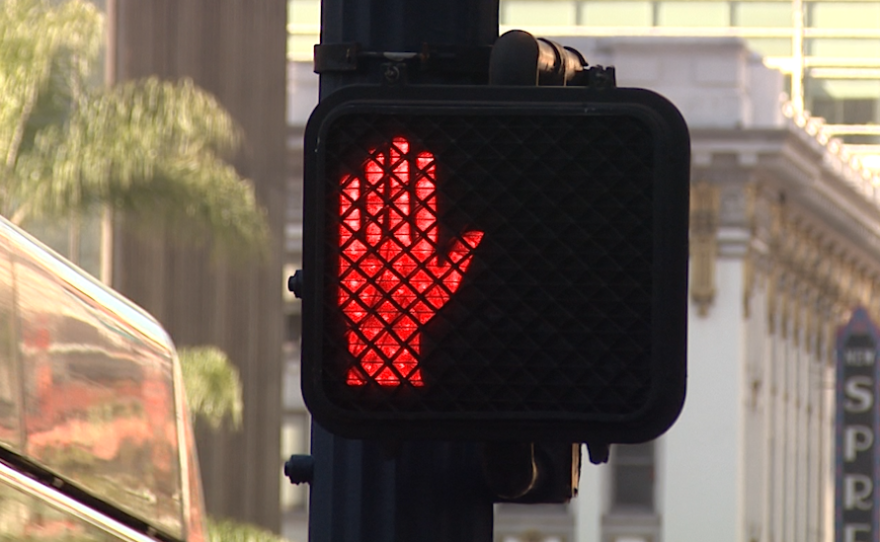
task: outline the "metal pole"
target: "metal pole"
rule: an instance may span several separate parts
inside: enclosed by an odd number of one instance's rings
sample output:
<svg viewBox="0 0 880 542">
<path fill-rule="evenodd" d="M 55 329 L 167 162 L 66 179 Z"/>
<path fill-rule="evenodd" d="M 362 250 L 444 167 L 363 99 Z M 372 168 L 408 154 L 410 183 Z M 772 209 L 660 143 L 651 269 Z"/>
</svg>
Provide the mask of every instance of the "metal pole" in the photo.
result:
<svg viewBox="0 0 880 542">
<path fill-rule="evenodd" d="M 477 446 L 473 443 L 417 442 L 386 443 L 345 439 L 334 435 L 313 422 L 311 451 L 314 463 L 310 497 L 309 542 L 491 542 L 493 499 L 481 474 Z M 370 53 L 357 69 L 322 72 L 320 82 L 321 99 L 344 86 L 361 83 L 379 83 L 384 76 L 378 68 L 383 56 L 372 53 L 420 53 L 433 47 L 460 48 L 490 46 L 498 36 L 498 0 L 322 0 L 321 46 L 357 43 L 351 49 Z M 420 71 L 409 74 L 409 83 L 455 84 L 477 84 L 486 82 L 488 76 L 447 70 L 442 72 Z"/>
</svg>

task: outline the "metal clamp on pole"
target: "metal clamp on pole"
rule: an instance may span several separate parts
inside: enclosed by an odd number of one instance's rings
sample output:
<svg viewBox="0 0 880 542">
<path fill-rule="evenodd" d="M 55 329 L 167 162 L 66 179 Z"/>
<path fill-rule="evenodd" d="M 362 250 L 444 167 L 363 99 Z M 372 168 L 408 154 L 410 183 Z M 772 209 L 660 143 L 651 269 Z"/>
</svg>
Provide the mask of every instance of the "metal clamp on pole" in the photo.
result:
<svg viewBox="0 0 880 542">
<path fill-rule="evenodd" d="M 498 38 L 492 49 L 489 65 L 489 84 L 494 85 L 543 86 L 586 86 L 597 88 L 615 87 L 614 67 L 589 66 L 581 54 L 573 49 L 544 38 L 537 38 L 527 32 L 519 30 L 512 30 Z"/>
<path fill-rule="evenodd" d="M 371 70 L 381 63 L 383 76 L 386 63 L 405 64 L 415 67 L 414 71 L 438 74 L 477 74 L 485 77 L 491 48 L 487 46 L 460 46 L 423 44 L 418 51 L 372 51 L 364 49 L 362 45 L 356 42 L 348 43 L 322 43 L 314 46 L 314 72 L 320 74 L 361 72 Z"/>
<path fill-rule="evenodd" d="M 519 85 L 532 86 L 539 85 L 564 86 L 588 65 L 580 54 L 557 43 L 541 38 L 536 38 L 528 32 L 517 30 L 512 30 L 499 37 L 493 47 L 490 59 L 489 74 L 489 82 L 493 85 Z"/>
</svg>

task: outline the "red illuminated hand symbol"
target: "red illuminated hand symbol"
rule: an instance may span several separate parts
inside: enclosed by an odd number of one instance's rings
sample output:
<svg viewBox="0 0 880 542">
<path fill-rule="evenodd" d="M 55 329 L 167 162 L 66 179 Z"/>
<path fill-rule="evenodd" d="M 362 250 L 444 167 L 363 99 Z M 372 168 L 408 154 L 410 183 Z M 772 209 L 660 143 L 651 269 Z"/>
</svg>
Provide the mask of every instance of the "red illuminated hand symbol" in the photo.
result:
<svg viewBox="0 0 880 542">
<path fill-rule="evenodd" d="M 438 227 L 435 160 L 431 153 L 411 153 L 409 141 L 396 137 L 389 146 L 372 150 L 361 174 L 342 177 L 340 203 L 340 280 L 339 303 L 346 320 L 348 350 L 359 361 L 347 374 L 348 385 L 363 385 L 372 380 L 383 386 L 397 386 L 404 380 L 416 386 L 424 385 L 418 364 L 420 344 L 420 326 L 429 321 L 448 301 L 458 288 L 482 236 L 483 232 L 466 232 L 455 238 L 447 251 L 438 246 Z"/>
</svg>

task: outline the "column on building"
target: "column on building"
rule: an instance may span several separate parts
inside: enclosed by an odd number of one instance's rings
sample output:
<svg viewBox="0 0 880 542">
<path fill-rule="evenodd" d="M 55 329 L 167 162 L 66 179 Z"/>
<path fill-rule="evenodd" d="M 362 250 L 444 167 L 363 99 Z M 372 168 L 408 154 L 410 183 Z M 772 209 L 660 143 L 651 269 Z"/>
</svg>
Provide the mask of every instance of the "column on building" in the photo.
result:
<svg viewBox="0 0 880 542">
<path fill-rule="evenodd" d="M 639 518 L 627 520 L 616 507 L 612 490 L 622 453 L 613 453 L 610 466 L 586 466 L 577 508 L 577 540 L 610 542 L 723 540 L 753 542 L 829 540 L 833 534 L 833 344 L 835 330 L 857 304 L 877 312 L 880 271 L 879 197 L 870 175 L 844 153 L 841 144 L 822 132 L 822 122 L 778 100 L 781 83 L 739 46 L 726 41 L 608 39 L 597 42 L 594 56 L 617 66 L 619 83 L 627 86 L 629 74 L 636 73 L 634 84 L 662 92 L 681 108 L 692 130 L 692 182 L 688 396 L 680 420 L 654 445 L 654 505 Z M 655 517 L 656 531 L 646 532 L 644 519 Z"/>
</svg>

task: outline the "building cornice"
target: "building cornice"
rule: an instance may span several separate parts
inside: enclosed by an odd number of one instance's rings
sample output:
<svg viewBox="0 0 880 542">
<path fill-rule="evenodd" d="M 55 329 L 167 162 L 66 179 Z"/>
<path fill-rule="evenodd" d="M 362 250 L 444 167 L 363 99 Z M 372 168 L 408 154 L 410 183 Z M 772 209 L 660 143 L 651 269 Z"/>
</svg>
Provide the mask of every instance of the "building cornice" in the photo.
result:
<svg viewBox="0 0 880 542">
<path fill-rule="evenodd" d="M 880 191 L 876 187 L 880 182 L 821 131 L 821 121 L 811 122 L 807 116 L 792 117 L 789 110 L 785 126 L 775 129 L 692 129 L 691 296 L 701 315 L 707 315 L 715 296 L 714 259 L 737 258 L 744 262 L 743 311 L 748 316 L 754 309 L 751 302 L 756 288 L 764 289 L 769 330 L 801 340 L 817 353 L 828 348 L 836 325 L 856 304 L 865 306 L 880 315 Z"/>
</svg>

